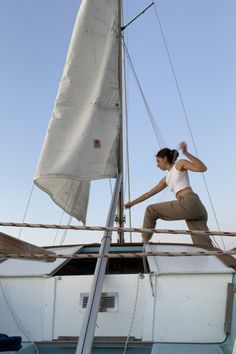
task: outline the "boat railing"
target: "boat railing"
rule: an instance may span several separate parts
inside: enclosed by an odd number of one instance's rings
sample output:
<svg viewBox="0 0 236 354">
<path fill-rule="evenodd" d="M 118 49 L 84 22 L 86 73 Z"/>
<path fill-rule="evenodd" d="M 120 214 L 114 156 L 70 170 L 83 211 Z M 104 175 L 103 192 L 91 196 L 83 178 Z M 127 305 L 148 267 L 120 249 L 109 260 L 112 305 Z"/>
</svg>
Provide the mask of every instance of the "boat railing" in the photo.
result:
<svg viewBox="0 0 236 354">
<path fill-rule="evenodd" d="M 80 231 L 101 231 L 124 232 L 134 232 L 139 233 L 148 232 L 156 234 L 174 234 L 191 235 L 224 236 L 229 236 L 236 237 L 236 232 L 224 231 L 211 231 L 189 230 L 167 229 L 153 229 L 133 228 L 129 228 L 101 226 L 80 226 L 70 225 L 48 224 L 28 223 L 6 222 L 0 222 L 0 226 L 5 227 L 13 227 L 32 228 L 55 229 L 69 230 Z"/>
</svg>

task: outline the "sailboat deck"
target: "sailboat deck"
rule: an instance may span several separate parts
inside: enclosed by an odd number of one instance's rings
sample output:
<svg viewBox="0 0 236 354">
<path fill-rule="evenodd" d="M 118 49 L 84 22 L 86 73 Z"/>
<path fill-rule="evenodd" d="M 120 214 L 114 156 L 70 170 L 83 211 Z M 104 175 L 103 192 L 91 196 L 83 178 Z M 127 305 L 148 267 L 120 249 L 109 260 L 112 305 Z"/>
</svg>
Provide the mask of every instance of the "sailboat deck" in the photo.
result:
<svg viewBox="0 0 236 354">
<path fill-rule="evenodd" d="M 234 319 L 235 307 L 231 304 L 235 293 L 234 269 L 228 266 L 215 256 L 175 257 L 151 256 L 147 254 L 147 258 L 109 258 L 102 294 L 106 300 L 98 315 L 99 325 L 96 329 L 94 347 L 92 353 L 123 353 L 126 339 L 132 325 L 132 329 L 126 353 L 158 354 L 223 353 L 228 354 L 225 343 L 228 339 L 228 333 L 235 331 Z M 63 346 L 60 339 L 78 336 L 85 310 L 97 258 L 84 259 L 59 259 L 52 263 L 38 261 L 8 259 L 0 263 L 0 275 L 4 296 L 0 297 L 2 314 L 7 320 L 1 331 L 9 336 L 20 335 L 26 340 L 12 318 L 5 300 L 12 305 L 23 323 L 31 328 L 31 334 L 39 349 L 39 354 L 59 353 L 64 354 L 75 353 L 76 340 L 63 339 Z M 110 253 L 132 253 L 163 251 L 195 251 L 196 247 L 186 244 L 150 244 L 144 247 L 140 244 L 117 244 L 111 246 Z M 50 248 L 60 254 L 98 254 L 99 244 L 85 245 L 76 245 Z M 35 346 L 24 345 L 21 351 L 25 354 L 35 354 Z M 227 333 L 224 327 L 227 323 Z M 226 303 L 228 309 L 226 314 Z"/>
<path fill-rule="evenodd" d="M 183 255 L 178 257 L 164 256 L 147 256 L 147 268 L 143 270 L 143 260 L 140 258 L 130 258 L 126 257 L 109 259 L 109 274 L 134 274 L 152 272 L 160 274 L 227 274 L 234 273 L 234 268 L 236 268 L 236 260 L 231 256 L 226 256 L 231 260 L 225 263 L 225 256 L 187 256 Z M 96 258 L 91 257 L 87 259 L 69 259 L 59 258 L 54 262 L 47 262 L 40 260 L 6 259 L 0 263 L 0 276 L 5 277 L 33 277 L 63 275 L 88 275 L 94 273 L 96 262 Z M 190 244 L 149 243 L 144 248 L 142 244 L 114 244 L 111 246 L 110 253 L 116 254 L 151 252 L 164 252 L 168 253 L 177 252 L 192 252 L 207 251 L 203 248 L 195 247 Z M 91 245 L 73 245 L 47 248 L 49 250 L 59 254 L 71 255 L 76 254 L 88 254 L 95 255 L 99 253 L 99 244 L 93 244 Z"/>
</svg>

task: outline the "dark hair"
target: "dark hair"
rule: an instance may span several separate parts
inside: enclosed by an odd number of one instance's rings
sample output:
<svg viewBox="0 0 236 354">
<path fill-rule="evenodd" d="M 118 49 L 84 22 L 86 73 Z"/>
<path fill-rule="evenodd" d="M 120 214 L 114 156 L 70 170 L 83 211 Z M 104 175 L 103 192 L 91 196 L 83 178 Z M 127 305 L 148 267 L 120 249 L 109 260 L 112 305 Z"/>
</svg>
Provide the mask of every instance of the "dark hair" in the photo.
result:
<svg viewBox="0 0 236 354">
<path fill-rule="evenodd" d="M 174 149 L 175 150 L 172 150 L 168 148 L 164 148 L 157 152 L 156 157 L 158 157 L 162 158 L 166 157 L 168 162 L 170 163 L 174 163 L 177 159 L 179 155 L 178 151 Z"/>
</svg>

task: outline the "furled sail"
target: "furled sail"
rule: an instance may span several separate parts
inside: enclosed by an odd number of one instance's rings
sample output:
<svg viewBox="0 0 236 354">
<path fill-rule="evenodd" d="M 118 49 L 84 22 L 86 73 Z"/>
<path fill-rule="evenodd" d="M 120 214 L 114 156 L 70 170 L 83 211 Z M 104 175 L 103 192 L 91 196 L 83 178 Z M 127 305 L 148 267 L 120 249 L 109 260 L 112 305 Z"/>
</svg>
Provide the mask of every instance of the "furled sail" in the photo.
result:
<svg viewBox="0 0 236 354">
<path fill-rule="evenodd" d="M 49 194 L 56 204 L 85 224 L 88 201 L 90 181 L 97 179 L 116 177 L 117 173 L 117 149 L 121 111 L 120 104 L 118 70 L 119 41 L 118 6 L 118 0 L 83 0 L 80 9 L 75 25 L 67 57 L 54 108 L 42 149 L 36 172 L 34 181 L 37 186 Z"/>
</svg>

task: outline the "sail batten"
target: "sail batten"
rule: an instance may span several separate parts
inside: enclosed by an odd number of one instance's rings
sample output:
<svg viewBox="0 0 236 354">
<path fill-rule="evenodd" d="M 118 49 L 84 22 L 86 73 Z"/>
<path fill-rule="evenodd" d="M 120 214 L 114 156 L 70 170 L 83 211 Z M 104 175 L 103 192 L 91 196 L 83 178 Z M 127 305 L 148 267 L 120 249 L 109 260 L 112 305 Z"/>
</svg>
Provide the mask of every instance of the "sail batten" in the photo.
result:
<svg viewBox="0 0 236 354">
<path fill-rule="evenodd" d="M 118 17 L 118 0 L 83 0 L 74 28 L 70 45 L 54 108 L 42 149 L 35 177 L 35 184 L 50 195 L 53 200 L 68 213 L 85 223 L 89 194 L 89 185 L 91 180 L 115 177 L 117 176 L 117 150 L 121 111 L 120 103 L 118 69 L 119 40 Z"/>
</svg>

